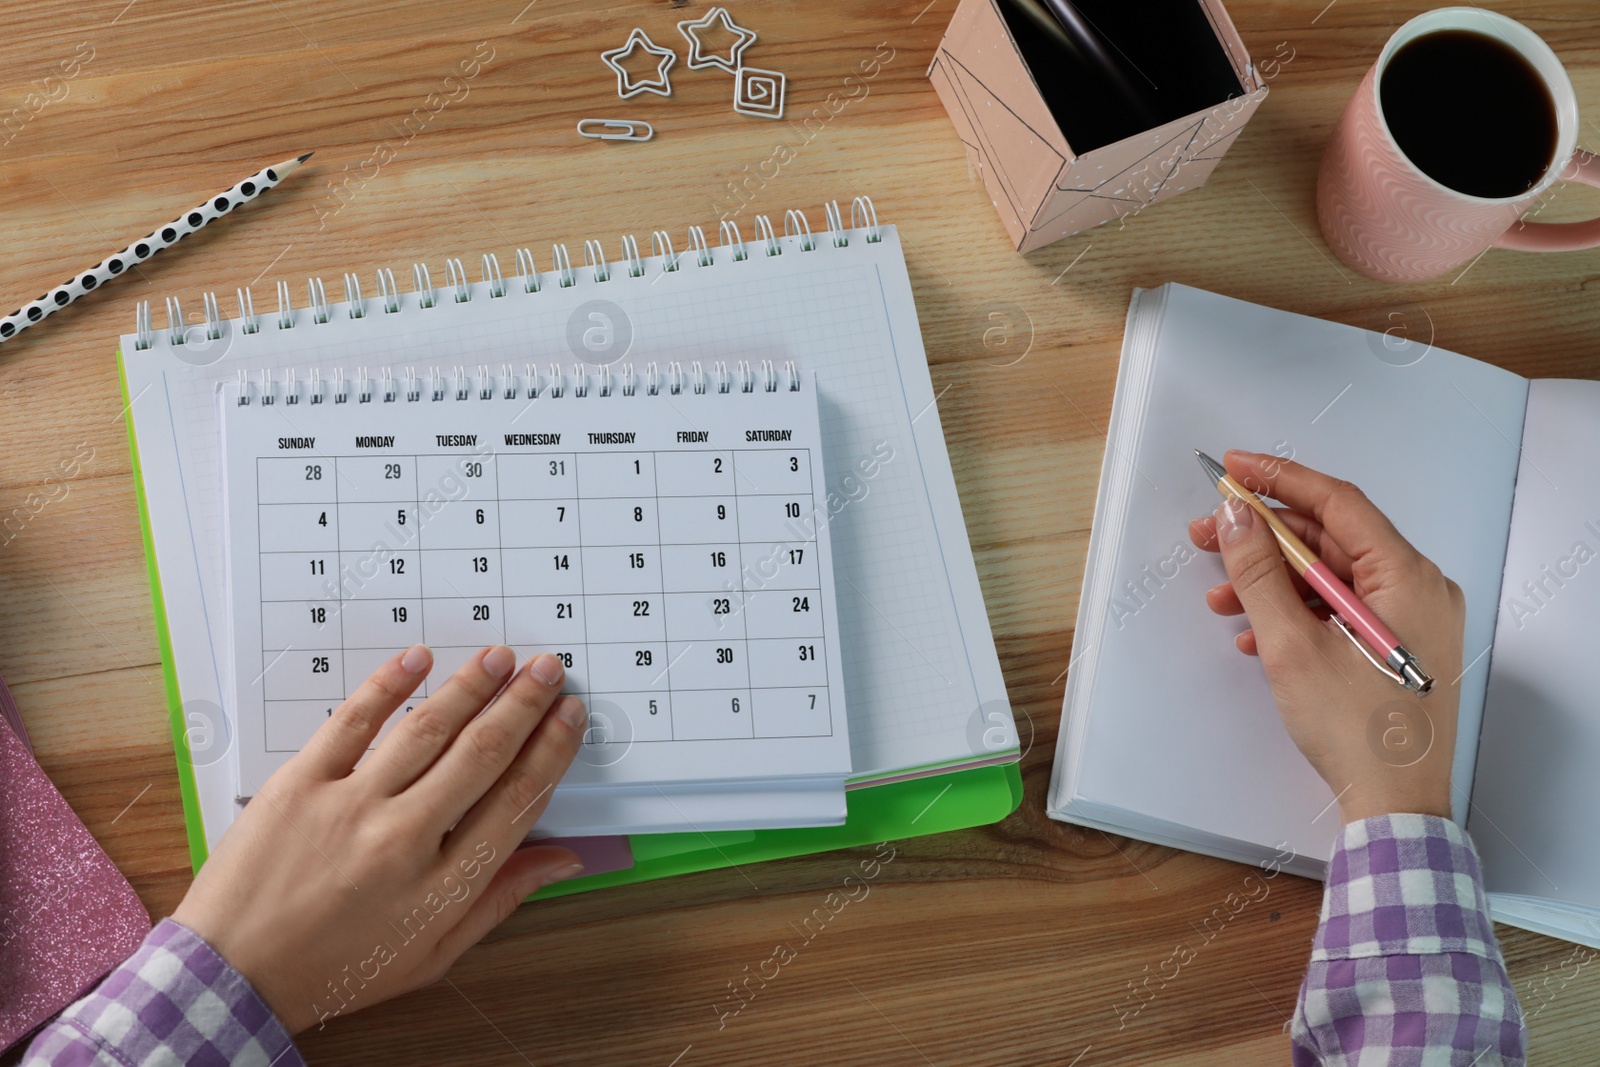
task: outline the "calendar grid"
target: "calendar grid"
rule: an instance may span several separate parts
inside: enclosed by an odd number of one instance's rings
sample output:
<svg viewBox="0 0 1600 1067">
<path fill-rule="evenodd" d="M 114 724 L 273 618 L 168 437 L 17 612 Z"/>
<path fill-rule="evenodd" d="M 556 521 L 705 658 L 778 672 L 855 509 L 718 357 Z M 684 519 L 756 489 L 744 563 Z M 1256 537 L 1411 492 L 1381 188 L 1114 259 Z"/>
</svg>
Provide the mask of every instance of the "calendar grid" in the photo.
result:
<svg viewBox="0 0 1600 1067">
<path fill-rule="evenodd" d="M 827 614 L 825 610 L 818 614 L 818 629 L 822 636 L 822 654 L 829 657 L 829 641 L 827 641 Z M 806 462 L 814 462 L 814 458 L 810 453 L 806 453 Z"/>
<path fill-rule="evenodd" d="M 502 497 L 499 487 L 500 466 L 497 456 L 490 460 L 494 469 L 495 495 L 495 525 L 496 547 L 495 565 L 500 595 L 498 602 L 498 625 L 502 642 L 507 644 L 510 634 L 504 587 L 505 557 L 502 521 L 503 511 L 501 504 Z"/>
<path fill-rule="evenodd" d="M 670 639 L 663 644 L 667 661 L 662 668 L 662 674 L 666 675 L 667 693 L 667 709 L 672 740 L 676 740 L 676 720 L 674 715 L 671 670 L 672 665 L 669 621 L 664 564 L 662 559 L 662 584 L 661 607 L 663 636 Z M 652 455 L 652 489 L 654 497 L 654 516 L 657 535 L 657 546 L 665 546 L 665 541 L 661 533 L 660 516 L 659 468 Z"/>
<path fill-rule="evenodd" d="M 255 508 L 267 752 L 293 752 L 343 695 L 398 647 L 422 641 L 436 648 L 436 666 L 423 693 L 436 692 L 461 659 L 492 640 L 561 652 L 573 659 L 568 691 L 591 701 L 592 745 L 835 736 L 826 665 L 827 628 L 814 549 L 817 508 L 810 446 L 617 452 L 327 455 L 258 458 Z M 550 547 L 557 573 L 525 569 L 513 585 L 509 572 Z M 568 640 L 543 610 L 551 606 L 575 633 Z M 422 493 L 425 468 L 438 475 L 438 492 Z M 330 609 L 339 615 L 337 631 L 324 625 Z M 509 607 L 514 600 L 528 604 L 526 619 Z M 324 576 L 329 561 L 335 562 L 335 583 Z M 546 472 L 560 482 L 539 486 Z"/>
<path fill-rule="evenodd" d="M 732 594 L 739 596 L 739 609 L 738 613 L 740 628 L 744 638 L 743 648 L 747 674 L 747 681 L 749 681 L 748 669 L 749 631 L 745 615 L 748 594 L 745 589 L 743 555 L 744 541 L 742 537 L 736 542 L 735 549 L 738 580 L 735 584 L 737 590 L 727 590 Z M 730 463 L 733 467 L 731 479 L 734 491 L 733 496 L 735 528 L 740 529 L 738 525 L 741 521 L 739 484 L 738 453 L 734 452 L 730 454 Z M 756 712 L 756 695 L 752 687 L 750 695 L 750 712 L 753 735 Z"/>
<path fill-rule="evenodd" d="M 588 651 L 591 646 L 589 631 L 589 604 L 582 547 L 584 543 L 583 530 L 581 466 L 578 462 L 577 454 L 573 454 L 573 494 L 572 501 L 578 528 L 578 571 L 580 595 L 580 601 L 583 605 L 582 620 L 584 635 L 584 645 L 585 667 L 587 667 Z M 583 739 L 586 744 L 590 739 L 591 732 L 586 728 Z M 586 700 L 589 694 L 581 694 Z"/>
<path fill-rule="evenodd" d="M 422 504 L 421 479 L 416 470 L 415 457 L 408 457 L 412 460 L 413 473 L 412 502 L 416 509 L 416 526 L 415 541 L 417 566 L 420 571 L 424 565 L 423 549 L 424 527 Z M 428 598 L 424 596 L 418 600 L 418 622 L 421 641 L 435 651 L 435 661 L 438 662 L 438 653 L 443 650 L 435 646 L 434 642 L 430 641 L 428 631 Z M 423 682 L 423 691 L 426 696 L 432 694 L 438 685 L 431 671 L 429 675 Z"/>
<path fill-rule="evenodd" d="M 405 543 L 410 544 L 414 539 L 419 570 L 422 566 L 422 548 L 423 528 L 421 480 L 414 457 L 410 457 L 412 461 L 411 499 L 403 502 L 415 507 L 416 525 L 413 537 L 408 537 Z M 418 632 L 422 643 L 432 646 L 428 639 L 428 597 L 418 597 Z M 422 690 L 425 697 L 431 695 L 439 685 L 431 673 L 423 682 Z"/>
<path fill-rule="evenodd" d="M 334 497 L 335 551 L 335 588 L 338 599 L 336 613 L 339 621 L 341 660 L 340 667 L 341 681 L 347 694 L 352 690 L 347 679 L 343 678 L 345 667 L 341 651 L 347 647 L 345 642 L 343 601 L 344 597 L 344 579 L 342 542 L 339 538 L 339 481 L 338 462 L 335 458 L 332 478 Z"/>
<path fill-rule="evenodd" d="M 508 601 L 505 590 L 505 563 L 506 559 L 504 531 L 504 509 L 502 505 L 504 498 L 500 483 L 501 463 L 494 462 L 495 484 L 495 506 L 497 553 L 496 565 L 500 592 L 500 623 L 503 639 L 509 644 L 510 635 Z"/>
</svg>

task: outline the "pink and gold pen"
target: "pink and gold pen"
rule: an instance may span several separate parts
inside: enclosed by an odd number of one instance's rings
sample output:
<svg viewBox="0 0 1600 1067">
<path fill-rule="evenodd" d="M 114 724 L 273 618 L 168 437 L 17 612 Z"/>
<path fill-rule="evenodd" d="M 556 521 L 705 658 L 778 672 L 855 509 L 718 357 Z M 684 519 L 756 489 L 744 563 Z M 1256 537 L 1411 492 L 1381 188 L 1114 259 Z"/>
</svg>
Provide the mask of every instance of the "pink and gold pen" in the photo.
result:
<svg viewBox="0 0 1600 1067">
<path fill-rule="evenodd" d="M 1327 565 L 1315 555 L 1261 499 L 1234 480 L 1220 464 L 1197 448 L 1196 454 L 1208 477 L 1224 497 L 1239 500 L 1254 508 L 1264 519 L 1275 536 L 1286 559 L 1334 612 L 1333 621 L 1371 662 L 1393 680 L 1421 696 L 1431 691 L 1435 680 L 1423 670 L 1417 659 L 1384 624 Z M 1384 659 L 1381 663 L 1369 648 Z"/>
</svg>

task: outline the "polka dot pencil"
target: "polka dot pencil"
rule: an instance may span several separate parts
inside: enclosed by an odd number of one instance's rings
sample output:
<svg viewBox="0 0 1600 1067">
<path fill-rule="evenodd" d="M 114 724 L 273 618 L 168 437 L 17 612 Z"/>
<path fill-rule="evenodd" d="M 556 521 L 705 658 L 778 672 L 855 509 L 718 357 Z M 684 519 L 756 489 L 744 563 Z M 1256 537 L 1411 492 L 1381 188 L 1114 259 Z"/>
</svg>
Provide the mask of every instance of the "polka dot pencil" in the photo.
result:
<svg viewBox="0 0 1600 1067">
<path fill-rule="evenodd" d="M 0 319 L 0 344 L 6 340 L 117 276 L 277 185 L 310 157 L 311 152 L 262 169 L 117 253 L 62 283 L 13 313 Z"/>
</svg>

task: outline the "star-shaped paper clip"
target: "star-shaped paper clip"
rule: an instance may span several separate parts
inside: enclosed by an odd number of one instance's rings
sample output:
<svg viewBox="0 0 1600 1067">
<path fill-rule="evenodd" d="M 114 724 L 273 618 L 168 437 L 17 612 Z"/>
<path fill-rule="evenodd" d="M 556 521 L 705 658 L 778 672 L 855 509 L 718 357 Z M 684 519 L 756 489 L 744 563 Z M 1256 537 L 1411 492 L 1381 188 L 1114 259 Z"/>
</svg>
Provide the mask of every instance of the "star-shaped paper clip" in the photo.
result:
<svg viewBox="0 0 1600 1067">
<path fill-rule="evenodd" d="M 646 91 L 665 96 L 671 96 L 671 87 L 667 72 L 677 59 L 673 50 L 659 47 L 639 28 L 634 28 L 623 47 L 603 52 L 600 58 L 617 73 L 619 97 L 628 98 Z M 637 48 L 641 48 L 646 52 L 659 57 L 655 78 L 643 78 L 635 82 L 622 63 Z"/>
<path fill-rule="evenodd" d="M 742 64 L 742 55 L 746 48 L 757 40 L 757 34 L 734 23 L 725 9 L 721 7 L 713 7 L 700 19 L 681 21 L 676 25 L 689 44 L 687 66 L 691 69 L 701 69 L 713 66 L 735 74 Z M 699 36 L 699 32 L 709 30 L 718 22 L 723 30 L 737 37 L 726 58 L 719 54 L 706 55 L 703 50 L 704 43 Z"/>
</svg>

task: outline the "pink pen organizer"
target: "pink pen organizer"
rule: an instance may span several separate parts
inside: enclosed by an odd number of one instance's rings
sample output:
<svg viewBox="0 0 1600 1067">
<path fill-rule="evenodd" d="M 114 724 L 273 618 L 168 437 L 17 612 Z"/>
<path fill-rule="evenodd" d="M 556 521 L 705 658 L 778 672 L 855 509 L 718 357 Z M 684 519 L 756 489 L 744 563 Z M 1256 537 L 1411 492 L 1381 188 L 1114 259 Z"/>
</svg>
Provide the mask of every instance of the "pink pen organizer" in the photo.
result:
<svg viewBox="0 0 1600 1067">
<path fill-rule="evenodd" d="M 1076 0 L 961 0 L 927 72 L 992 200 L 1015 248 L 1022 254 L 1106 222 L 1127 217 L 1160 200 L 1201 185 L 1268 91 L 1219 0 Z"/>
</svg>

